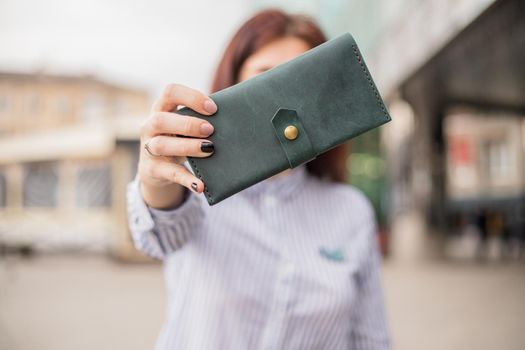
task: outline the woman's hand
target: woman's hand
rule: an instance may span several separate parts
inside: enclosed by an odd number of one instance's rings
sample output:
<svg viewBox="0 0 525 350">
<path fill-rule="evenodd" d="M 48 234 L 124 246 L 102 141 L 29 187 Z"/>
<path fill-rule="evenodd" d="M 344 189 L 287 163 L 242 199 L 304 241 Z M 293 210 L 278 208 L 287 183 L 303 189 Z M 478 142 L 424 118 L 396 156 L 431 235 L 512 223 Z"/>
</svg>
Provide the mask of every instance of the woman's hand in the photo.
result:
<svg viewBox="0 0 525 350">
<path fill-rule="evenodd" d="M 206 157 L 211 155 L 213 151 L 213 144 L 205 138 L 213 133 L 213 126 L 208 122 L 200 118 L 185 116 L 172 112 L 179 106 L 186 106 L 203 115 L 213 115 L 217 110 L 217 106 L 208 96 L 196 90 L 177 84 L 170 84 L 165 89 L 162 95 L 155 103 L 149 116 L 144 123 L 141 129 L 141 148 L 138 169 L 142 195 L 146 203 L 151 207 L 163 209 L 177 207 L 183 199 L 184 187 L 200 194 L 204 189 L 204 183 L 196 177 L 182 165 L 188 156 L 199 157 Z M 176 135 L 190 136 L 189 138 L 174 136 Z M 144 148 L 146 144 L 150 152 Z"/>
</svg>

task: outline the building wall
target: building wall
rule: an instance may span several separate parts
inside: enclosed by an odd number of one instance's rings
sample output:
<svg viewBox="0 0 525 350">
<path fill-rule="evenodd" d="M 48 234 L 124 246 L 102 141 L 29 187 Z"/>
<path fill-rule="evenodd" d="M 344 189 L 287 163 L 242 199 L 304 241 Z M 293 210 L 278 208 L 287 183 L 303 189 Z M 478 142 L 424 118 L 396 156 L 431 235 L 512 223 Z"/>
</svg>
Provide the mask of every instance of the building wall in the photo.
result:
<svg viewBox="0 0 525 350">
<path fill-rule="evenodd" d="M 144 110 L 148 102 L 148 97 L 143 91 L 123 88 L 102 82 L 89 77 L 73 77 L 51 76 L 39 74 L 0 73 L 0 135 L 30 132 L 38 130 L 57 128 L 81 123 L 107 119 L 117 116 L 136 113 Z"/>
<path fill-rule="evenodd" d="M 128 234 L 125 201 L 125 187 L 135 174 L 138 149 L 138 127 L 149 109 L 149 99 L 145 92 L 109 84 L 90 77 L 69 77 L 34 74 L 0 73 L 0 244 L 29 246 L 44 250 L 73 249 L 111 251 L 120 255 L 134 255 Z"/>
</svg>

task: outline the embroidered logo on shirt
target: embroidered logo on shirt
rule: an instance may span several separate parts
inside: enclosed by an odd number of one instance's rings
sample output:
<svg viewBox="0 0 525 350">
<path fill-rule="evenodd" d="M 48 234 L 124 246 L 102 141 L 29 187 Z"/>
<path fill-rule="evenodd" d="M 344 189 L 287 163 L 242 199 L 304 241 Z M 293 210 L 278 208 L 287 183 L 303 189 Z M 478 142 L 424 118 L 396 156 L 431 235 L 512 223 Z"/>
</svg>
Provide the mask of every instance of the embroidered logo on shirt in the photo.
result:
<svg viewBox="0 0 525 350">
<path fill-rule="evenodd" d="M 346 260 L 346 256 L 345 253 L 342 249 L 332 249 L 332 250 L 321 247 L 319 250 L 320 255 L 325 258 L 332 261 L 341 262 Z"/>
</svg>

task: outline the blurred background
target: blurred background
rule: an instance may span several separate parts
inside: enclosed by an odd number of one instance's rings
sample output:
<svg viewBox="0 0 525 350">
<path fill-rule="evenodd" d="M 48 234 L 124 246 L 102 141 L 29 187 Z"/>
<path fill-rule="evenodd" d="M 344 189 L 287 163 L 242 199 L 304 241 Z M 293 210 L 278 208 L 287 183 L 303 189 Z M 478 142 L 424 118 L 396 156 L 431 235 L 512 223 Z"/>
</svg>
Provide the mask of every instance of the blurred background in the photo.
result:
<svg viewBox="0 0 525 350">
<path fill-rule="evenodd" d="M 349 182 L 363 190 L 374 204 L 380 225 L 378 236 L 383 254 L 383 284 L 394 347 L 398 349 L 525 349 L 525 92 L 525 2 L 518 0 L 256 0 L 132 1 L 0 0 L 0 349 L 149 349 L 153 346 L 163 318 L 164 294 L 161 265 L 143 257 L 132 247 L 126 222 L 125 186 L 135 176 L 138 151 L 138 129 L 151 104 L 167 83 L 176 82 L 206 91 L 223 49 L 240 24 L 261 8 L 275 7 L 314 16 L 330 38 L 347 31 L 354 35 L 391 114 L 393 122 L 354 139 L 348 163 Z"/>
</svg>

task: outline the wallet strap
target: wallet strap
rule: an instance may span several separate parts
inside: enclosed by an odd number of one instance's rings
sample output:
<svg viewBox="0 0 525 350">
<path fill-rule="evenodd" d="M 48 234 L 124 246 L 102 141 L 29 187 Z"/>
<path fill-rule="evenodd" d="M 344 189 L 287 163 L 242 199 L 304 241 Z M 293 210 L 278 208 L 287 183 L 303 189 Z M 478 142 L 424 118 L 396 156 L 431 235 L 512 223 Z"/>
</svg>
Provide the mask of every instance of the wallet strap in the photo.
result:
<svg viewBox="0 0 525 350">
<path fill-rule="evenodd" d="M 271 119 L 276 135 L 287 158 L 290 166 L 292 168 L 296 167 L 317 157 L 317 155 L 308 136 L 308 135 L 295 110 L 280 108 Z M 288 139 L 285 135 L 285 129 L 291 126 L 297 128 L 297 136 L 293 139 Z"/>
</svg>

